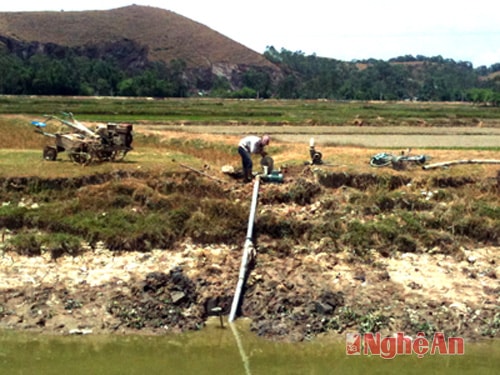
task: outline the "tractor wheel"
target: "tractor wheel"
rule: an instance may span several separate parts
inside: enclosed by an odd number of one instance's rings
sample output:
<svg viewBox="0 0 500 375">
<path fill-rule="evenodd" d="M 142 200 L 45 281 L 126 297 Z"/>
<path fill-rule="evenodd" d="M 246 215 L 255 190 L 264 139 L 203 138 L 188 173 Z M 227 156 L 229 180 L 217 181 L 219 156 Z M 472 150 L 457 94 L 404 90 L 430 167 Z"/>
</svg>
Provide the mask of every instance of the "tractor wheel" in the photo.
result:
<svg viewBox="0 0 500 375">
<path fill-rule="evenodd" d="M 81 152 L 74 152 L 69 154 L 70 159 L 74 162 L 78 164 L 84 165 L 89 164 L 92 158 L 90 157 L 92 156 L 87 153 Z"/>
<path fill-rule="evenodd" d="M 43 156 L 44 160 L 53 161 L 55 161 L 57 157 L 57 151 L 54 147 L 48 146 L 46 146 L 43 150 Z"/>
<path fill-rule="evenodd" d="M 129 150 L 123 149 L 119 149 L 121 150 L 116 150 L 111 158 L 112 161 L 117 162 L 122 161 L 125 157 L 128 151 Z"/>
<path fill-rule="evenodd" d="M 99 150 L 95 152 L 95 154 L 100 162 L 112 160 L 114 159 L 114 153 L 116 152 L 109 150 Z"/>
</svg>

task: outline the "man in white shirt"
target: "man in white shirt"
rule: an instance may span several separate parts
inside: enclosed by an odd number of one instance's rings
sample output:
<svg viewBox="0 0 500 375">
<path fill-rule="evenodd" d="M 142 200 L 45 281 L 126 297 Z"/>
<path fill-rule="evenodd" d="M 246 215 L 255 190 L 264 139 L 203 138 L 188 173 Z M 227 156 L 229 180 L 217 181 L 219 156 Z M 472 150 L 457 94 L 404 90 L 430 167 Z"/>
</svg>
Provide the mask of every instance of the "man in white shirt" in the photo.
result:
<svg viewBox="0 0 500 375">
<path fill-rule="evenodd" d="M 253 165 L 251 157 L 251 154 L 260 154 L 263 158 L 266 154 L 264 148 L 268 145 L 270 141 L 270 137 L 268 135 L 264 135 L 261 139 L 260 137 L 251 135 L 246 137 L 241 140 L 238 146 L 238 152 L 242 159 L 243 173 L 245 182 L 250 182 L 252 179 L 252 169 Z"/>
</svg>

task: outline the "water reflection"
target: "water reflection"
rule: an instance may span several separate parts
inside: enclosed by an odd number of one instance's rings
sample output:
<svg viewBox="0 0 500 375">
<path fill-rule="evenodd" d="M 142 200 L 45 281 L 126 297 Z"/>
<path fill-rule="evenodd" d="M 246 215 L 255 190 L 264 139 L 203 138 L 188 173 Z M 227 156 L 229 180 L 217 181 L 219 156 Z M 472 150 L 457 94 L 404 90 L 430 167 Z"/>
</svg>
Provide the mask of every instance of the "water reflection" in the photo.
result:
<svg viewBox="0 0 500 375">
<path fill-rule="evenodd" d="M 415 356 L 401 356 L 388 361 L 376 356 L 346 356 L 344 340 L 319 339 L 306 343 L 283 343 L 260 339 L 248 331 L 248 324 L 242 319 L 232 325 L 226 324 L 221 328 L 217 317 L 202 331 L 179 335 L 154 336 L 76 336 L 57 337 L 22 333 L 0 332 L 0 364 L 1 374 L 68 374 L 72 375 L 87 374 L 220 374 L 224 375 L 241 374 L 247 375 L 280 374 L 386 374 L 390 373 L 409 374 L 496 374 L 500 366 L 500 347 L 497 340 L 480 343 L 466 343 L 464 356 L 429 356 L 419 359 Z"/>
<path fill-rule="evenodd" d="M 249 360 L 248 356 L 247 356 L 241 340 L 240 334 L 236 325 L 234 322 L 230 322 L 228 327 L 230 327 L 236 342 L 245 371 L 245 375 L 251 375 Z"/>
</svg>

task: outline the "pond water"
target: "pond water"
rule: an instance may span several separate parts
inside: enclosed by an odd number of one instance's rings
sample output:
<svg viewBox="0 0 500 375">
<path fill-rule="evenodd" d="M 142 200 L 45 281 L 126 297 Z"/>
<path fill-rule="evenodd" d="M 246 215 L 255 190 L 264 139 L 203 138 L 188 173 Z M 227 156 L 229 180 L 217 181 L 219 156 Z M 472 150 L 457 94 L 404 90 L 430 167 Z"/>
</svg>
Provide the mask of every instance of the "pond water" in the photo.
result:
<svg viewBox="0 0 500 375">
<path fill-rule="evenodd" d="M 321 339 L 300 343 L 287 343 L 264 340 L 249 332 L 247 323 L 243 322 L 231 327 L 221 328 L 218 320 L 212 320 L 203 331 L 177 335 L 153 336 L 105 336 L 97 335 L 75 336 L 52 336 L 26 333 L 0 332 L 0 373 L 12 375 L 55 374 L 104 374 L 108 375 L 117 374 L 220 374 L 224 375 L 241 374 L 245 375 L 268 374 L 387 374 L 391 373 L 410 374 L 497 374 L 500 368 L 500 347 L 497 341 L 487 341 L 479 343 L 465 342 L 465 354 L 461 356 L 428 355 L 420 359 L 415 355 L 399 356 L 390 360 L 374 356 L 346 356 L 345 341 Z"/>
</svg>

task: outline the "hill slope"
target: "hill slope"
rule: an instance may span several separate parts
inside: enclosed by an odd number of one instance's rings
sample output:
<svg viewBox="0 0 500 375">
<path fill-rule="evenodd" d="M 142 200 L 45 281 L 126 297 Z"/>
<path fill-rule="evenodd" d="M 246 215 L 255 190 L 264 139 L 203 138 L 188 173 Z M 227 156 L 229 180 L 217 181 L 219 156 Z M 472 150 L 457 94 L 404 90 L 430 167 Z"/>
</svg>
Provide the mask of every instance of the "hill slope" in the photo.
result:
<svg viewBox="0 0 500 375">
<path fill-rule="evenodd" d="M 103 11 L 61 12 L 0 12 L 0 40 L 11 49 L 26 49 L 26 44 L 30 44 L 30 51 L 43 49 L 52 44 L 63 47 L 80 48 L 94 46 L 100 47 L 114 43 L 132 42 L 144 53 L 147 60 L 168 62 L 174 59 L 183 59 L 189 68 L 208 68 L 215 69 L 219 66 L 259 66 L 275 71 L 279 70 L 261 55 L 203 25 L 168 10 L 145 6 L 130 5 L 126 7 Z"/>
</svg>

